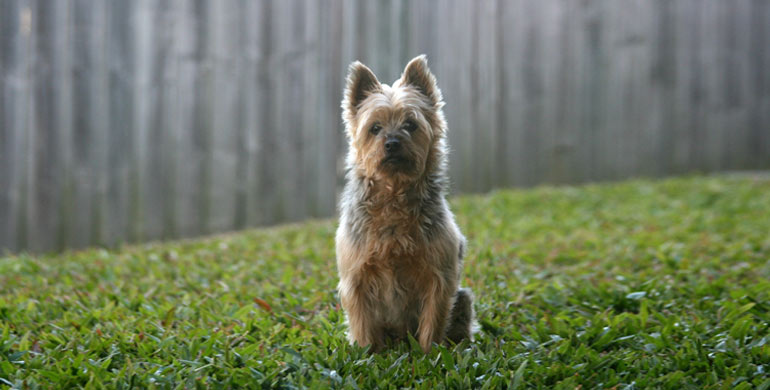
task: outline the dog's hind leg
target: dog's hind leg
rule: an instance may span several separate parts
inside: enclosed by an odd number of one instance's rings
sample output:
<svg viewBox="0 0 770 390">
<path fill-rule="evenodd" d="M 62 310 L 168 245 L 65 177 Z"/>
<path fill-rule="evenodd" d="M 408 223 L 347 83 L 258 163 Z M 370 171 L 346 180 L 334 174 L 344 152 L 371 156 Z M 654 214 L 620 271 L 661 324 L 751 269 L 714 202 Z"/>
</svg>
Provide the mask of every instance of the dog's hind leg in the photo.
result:
<svg viewBox="0 0 770 390">
<path fill-rule="evenodd" d="M 471 290 L 466 288 L 460 288 L 456 293 L 454 304 L 452 308 L 446 335 L 446 339 L 456 344 L 466 338 L 473 342 L 473 334 L 476 329 L 473 306 L 473 298 Z"/>
</svg>

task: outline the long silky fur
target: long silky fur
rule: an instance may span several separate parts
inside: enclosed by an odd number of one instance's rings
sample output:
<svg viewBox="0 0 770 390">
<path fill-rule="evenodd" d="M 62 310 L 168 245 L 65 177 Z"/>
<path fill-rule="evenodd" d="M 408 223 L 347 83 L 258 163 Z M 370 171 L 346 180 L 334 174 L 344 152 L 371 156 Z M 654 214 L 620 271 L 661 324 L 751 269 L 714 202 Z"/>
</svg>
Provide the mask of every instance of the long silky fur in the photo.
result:
<svg viewBox="0 0 770 390">
<path fill-rule="evenodd" d="M 446 202 L 447 180 L 447 163 L 446 124 L 442 110 L 442 97 L 424 55 L 411 60 L 401 77 L 391 86 L 381 84 L 366 66 L 358 62 L 351 65 L 342 106 L 349 146 L 346 180 L 339 207 L 340 221 L 336 237 L 337 262 L 340 280 L 338 289 L 349 327 L 349 340 L 377 351 L 412 333 L 427 353 L 433 343 L 458 342 L 465 338 L 472 339 L 475 323 L 470 290 L 459 288 L 465 241 Z M 387 124 L 389 132 L 401 138 L 409 166 L 398 170 L 383 169 L 383 147 L 381 139 L 367 133 L 373 122 Z M 409 117 L 420 127 L 414 134 L 398 133 L 396 126 Z"/>
</svg>

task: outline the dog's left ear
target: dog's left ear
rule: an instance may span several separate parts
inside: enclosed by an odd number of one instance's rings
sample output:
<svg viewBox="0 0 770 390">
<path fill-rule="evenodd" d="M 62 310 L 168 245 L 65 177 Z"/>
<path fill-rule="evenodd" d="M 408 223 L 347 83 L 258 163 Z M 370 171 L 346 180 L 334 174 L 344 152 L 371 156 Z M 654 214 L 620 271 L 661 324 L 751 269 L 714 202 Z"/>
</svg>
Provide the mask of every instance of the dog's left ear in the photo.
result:
<svg viewBox="0 0 770 390">
<path fill-rule="evenodd" d="M 437 104 L 441 102 L 442 98 L 440 90 L 437 85 L 436 79 L 429 69 L 427 61 L 427 57 L 423 54 L 412 59 L 407 65 L 401 78 L 402 85 L 410 85 L 414 87 L 430 99 L 432 104 Z"/>
</svg>

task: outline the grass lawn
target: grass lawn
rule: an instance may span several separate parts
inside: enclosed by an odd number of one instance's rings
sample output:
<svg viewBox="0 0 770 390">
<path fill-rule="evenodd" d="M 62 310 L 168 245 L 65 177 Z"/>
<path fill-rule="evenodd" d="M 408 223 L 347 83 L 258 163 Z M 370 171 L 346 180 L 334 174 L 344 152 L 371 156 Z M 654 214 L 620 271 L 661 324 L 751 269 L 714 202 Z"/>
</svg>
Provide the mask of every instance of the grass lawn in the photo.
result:
<svg viewBox="0 0 770 390">
<path fill-rule="evenodd" d="M 464 283 L 477 293 L 476 307 L 482 326 L 476 342 L 437 348 L 425 356 L 414 342 L 375 356 L 345 342 L 343 316 L 335 294 L 334 221 L 319 221 L 194 240 L 123 247 L 115 251 L 96 249 L 48 256 L 14 255 L 0 257 L 0 388 L 302 388 L 306 387 L 387 388 L 688 389 L 770 389 L 770 180 L 722 176 L 494 192 L 488 195 L 455 198 L 452 206 L 469 243 Z"/>
</svg>

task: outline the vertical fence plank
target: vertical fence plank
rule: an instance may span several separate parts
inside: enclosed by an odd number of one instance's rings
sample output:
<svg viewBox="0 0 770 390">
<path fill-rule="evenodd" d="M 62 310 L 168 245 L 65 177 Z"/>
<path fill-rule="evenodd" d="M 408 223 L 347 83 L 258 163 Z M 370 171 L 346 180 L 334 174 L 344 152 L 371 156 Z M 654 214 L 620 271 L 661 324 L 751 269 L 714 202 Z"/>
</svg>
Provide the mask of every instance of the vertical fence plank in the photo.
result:
<svg viewBox="0 0 770 390">
<path fill-rule="evenodd" d="M 283 3 L 281 10 L 280 41 L 282 47 L 279 67 L 283 70 L 278 88 L 281 92 L 281 110 L 281 125 L 272 130 L 278 132 L 281 148 L 284 152 L 282 156 L 281 177 L 282 201 L 281 207 L 285 219 L 289 221 L 299 220 L 306 215 L 308 208 L 303 181 L 312 179 L 304 175 L 306 167 L 305 161 L 308 156 L 304 152 L 309 149 L 303 143 L 303 112 L 308 109 L 309 100 L 304 94 L 303 52 L 307 50 L 305 39 L 305 21 L 307 9 L 302 6 L 303 2 L 299 0 L 292 0 Z"/>
<path fill-rule="evenodd" d="M 291 105 L 298 102 L 291 102 L 292 90 L 294 86 L 288 76 L 291 71 L 289 67 L 291 44 L 288 40 L 293 29 L 289 14 L 292 4 L 285 1 L 273 4 L 272 17 L 273 21 L 271 35 L 271 41 L 274 53 L 271 59 L 270 97 L 274 102 L 273 115 L 270 127 L 265 129 L 266 139 L 271 139 L 273 147 L 268 148 L 273 152 L 265 162 L 267 168 L 273 172 L 274 178 L 272 188 L 275 193 L 271 222 L 282 220 L 290 220 L 289 210 L 292 206 L 293 198 L 297 195 L 289 193 L 294 177 L 289 174 L 296 161 L 291 161 L 295 156 L 291 155 L 295 140 L 296 129 L 292 127 L 296 122 L 290 115 Z"/>
<path fill-rule="evenodd" d="M 461 1 L 448 1 L 441 4 L 440 12 L 444 12 L 447 21 L 440 24 L 438 35 L 444 37 L 438 58 L 433 62 L 442 62 L 446 64 L 445 73 L 454 75 L 454 77 L 444 78 L 444 100 L 446 104 L 444 111 L 447 119 L 449 130 L 448 138 L 452 149 L 450 156 L 450 171 L 453 177 L 454 190 L 465 191 L 472 191 L 473 179 L 473 164 L 467 163 L 473 158 L 472 154 L 476 129 L 474 128 L 471 115 L 468 115 L 469 108 L 473 107 L 472 94 L 474 83 L 472 67 L 473 56 L 472 49 L 473 44 L 469 33 L 473 27 L 473 10 L 469 2 Z"/>
<path fill-rule="evenodd" d="M 134 127 L 134 118 L 133 80 L 134 50 L 132 24 L 134 20 L 135 3 L 111 0 L 108 9 L 107 34 L 108 98 L 109 104 L 106 125 L 111 129 L 108 133 L 107 146 L 108 163 L 107 168 L 107 207 L 105 243 L 112 245 L 126 241 L 130 235 L 129 223 L 133 197 L 131 179 L 131 155 L 135 148 L 131 132 Z"/>
<path fill-rule="evenodd" d="M 264 162 L 265 168 L 271 172 L 272 178 L 272 183 L 270 192 L 274 192 L 273 202 L 270 206 L 270 222 L 274 223 L 281 220 L 289 220 L 287 209 L 291 207 L 292 195 L 288 193 L 291 177 L 288 177 L 290 148 L 293 142 L 292 138 L 294 134 L 288 124 L 287 107 L 289 92 L 287 61 L 288 44 L 287 38 L 290 33 L 291 27 L 288 12 L 292 5 L 284 1 L 273 5 L 271 10 L 273 22 L 270 36 L 272 52 L 270 65 L 270 93 L 268 98 L 273 100 L 271 121 L 270 126 L 264 129 L 264 134 L 271 142 Z M 267 188 L 263 189 L 268 192 Z"/>
<path fill-rule="evenodd" d="M 276 4 L 265 0 L 257 10 L 262 21 L 260 32 L 258 53 L 260 66 L 257 70 L 257 87 L 259 92 L 257 102 L 258 124 L 258 186 L 257 193 L 261 200 L 259 204 L 259 222 L 263 224 L 275 223 L 278 219 L 276 210 L 278 193 L 275 187 L 279 176 L 275 168 L 274 153 L 277 149 L 276 138 L 277 121 L 275 87 L 275 44 Z"/>
<path fill-rule="evenodd" d="M 170 90 L 164 99 L 168 99 L 167 109 L 164 115 L 169 126 L 167 141 L 171 151 L 167 158 L 167 189 L 173 196 L 166 198 L 168 202 L 165 206 L 165 236 L 180 237 L 191 234 L 197 215 L 193 198 L 190 194 L 196 190 L 191 183 L 193 179 L 193 164 L 198 156 L 187 156 L 191 151 L 192 106 L 193 102 L 193 82 L 195 75 L 197 59 L 195 49 L 197 37 L 194 30 L 196 21 L 188 1 L 178 0 L 173 3 L 174 21 L 172 39 L 173 51 L 168 78 Z"/>
<path fill-rule="evenodd" d="M 169 205 L 164 198 L 173 196 L 173 188 L 167 183 L 173 183 L 174 173 L 165 165 L 169 162 L 168 155 L 174 156 L 176 144 L 168 142 L 172 127 L 165 115 L 169 110 L 171 102 L 166 98 L 166 94 L 173 91 L 173 85 L 170 81 L 170 70 L 173 65 L 173 33 L 174 23 L 173 2 L 152 0 L 145 4 L 139 15 L 139 27 L 144 29 L 140 34 L 140 47 L 147 52 L 140 64 L 140 72 L 137 78 L 138 83 L 146 95 L 140 103 L 142 108 L 140 112 L 145 134 L 140 144 L 143 156 L 138 165 L 141 169 L 141 190 L 142 208 L 140 212 L 143 239 L 156 239 L 168 237 L 167 228 Z"/>
<path fill-rule="evenodd" d="M 650 71 L 650 82 L 653 86 L 653 106 L 659 113 L 657 120 L 652 148 L 655 152 L 651 157 L 656 164 L 655 174 L 659 175 L 667 171 L 675 171 L 675 142 L 681 129 L 674 120 L 674 91 L 677 82 L 675 68 L 676 59 L 680 53 L 676 50 L 678 37 L 675 33 L 675 20 L 674 3 L 665 1 L 654 2 L 654 23 L 650 32 L 653 37 L 652 67 Z"/>
<path fill-rule="evenodd" d="M 522 157 L 520 161 L 524 174 L 521 184 L 532 185 L 544 174 L 543 157 L 546 153 L 543 146 L 543 140 L 539 135 L 542 131 L 542 119 L 544 86 L 542 65 L 545 61 L 543 57 L 543 32 L 538 27 L 542 25 L 543 17 L 543 9 L 534 3 L 525 2 L 523 13 L 530 16 L 524 22 L 526 27 L 522 36 L 523 43 L 522 62 L 516 71 L 522 72 L 522 87 L 526 98 L 522 100 L 523 110 L 522 114 L 523 122 L 521 142 L 522 148 L 518 151 Z"/>
<path fill-rule="evenodd" d="M 192 150 L 199 158 L 195 167 L 195 177 L 191 190 L 196 192 L 196 200 L 192 206 L 198 215 L 198 219 L 190 228 L 198 234 L 205 234 L 211 232 L 211 227 L 213 183 L 213 139 L 214 119 L 213 114 L 215 98 L 215 85 L 214 72 L 215 60 L 214 56 L 216 31 L 215 27 L 217 4 L 207 1 L 196 1 L 194 7 L 196 43 L 195 52 L 198 62 L 194 81 L 195 93 L 193 101 L 192 124 Z"/>
<path fill-rule="evenodd" d="M 14 43 L 20 35 L 18 3 L 14 1 L 0 2 L 0 184 L 3 184 L 0 188 L 0 252 L 4 248 L 13 250 L 11 233 L 14 229 L 12 222 L 12 197 L 15 189 L 12 184 L 14 162 L 12 158 L 12 144 L 16 136 L 16 130 L 12 125 L 13 114 L 10 107 L 13 97 L 11 93 L 13 89 L 12 66 L 16 59 L 16 54 L 13 49 Z"/>
<path fill-rule="evenodd" d="M 317 209 L 314 216 L 325 216 L 334 214 L 336 205 L 335 192 L 341 179 L 337 164 L 337 160 L 341 153 L 339 146 L 344 140 L 343 130 L 340 116 L 338 112 L 342 95 L 343 75 L 340 71 L 345 65 L 342 61 L 342 43 L 343 9 L 342 0 L 335 0 L 322 7 L 319 15 L 317 49 L 319 56 L 319 69 L 313 71 L 317 74 L 318 102 L 318 145 L 319 153 L 315 162 L 317 171 L 309 173 L 318 177 L 317 186 L 310 191 L 316 191 L 317 203 Z M 317 125 L 308 123 L 311 129 Z"/>
<path fill-rule="evenodd" d="M 494 146 L 496 141 L 495 134 L 498 126 L 496 113 L 499 109 L 498 93 L 499 83 L 497 79 L 497 51 L 496 21 L 497 3 L 493 0 L 482 0 L 473 9 L 473 30 L 471 62 L 472 80 L 472 94 L 471 99 L 473 116 L 471 128 L 474 143 L 471 152 L 474 163 L 472 188 L 476 191 L 486 191 L 493 187 L 493 179 L 497 173 L 498 168 L 495 164 L 496 159 Z"/>
<path fill-rule="evenodd" d="M 30 63 L 35 56 L 31 52 L 33 34 L 31 1 L 27 0 L 2 2 L 0 16 L 2 32 L 0 38 L 2 81 L 2 101 L 0 121 L 2 142 L 0 145 L 1 179 L 0 194 L 0 247 L 12 250 L 27 249 L 26 221 L 27 213 L 26 171 L 27 167 L 27 135 L 30 131 L 28 110 L 31 96 L 31 86 L 29 74 Z"/>
<path fill-rule="evenodd" d="M 234 23 L 237 25 L 237 40 L 240 51 L 236 57 L 235 72 L 236 76 L 239 81 L 236 85 L 237 94 L 235 126 L 236 130 L 237 157 L 236 188 L 234 204 L 234 228 L 239 229 L 256 225 L 256 208 L 254 203 L 256 186 L 255 163 L 257 120 L 256 100 L 257 88 L 256 84 L 257 52 L 258 23 L 249 23 L 256 11 L 257 2 L 241 1 L 237 5 Z"/>
<path fill-rule="evenodd" d="M 71 60 L 69 47 L 70 9 L 70 1 L 61 1 L 51 6 L 38 3 L 34 14 L 36 31 L 36 61 L 34 65 L 35 86 L 34 121 L 34 140 L 31 151 L 34 167 L 31 171 L 30 182 L 35 191 L 30 204 L 29 235 L 32 250 L 60 249 L 66 246 L 71 229 L 71 210 L 72 174 L 71 165 L 72 155 L 70 134 L 72 129 L 71 107 Z"/>
<path fill-rule="evenodd" d="M 158 204 L 148 204 L 150 156 L 150 129 L 152 112 L 157 105 L 157 98 L 153 89 L 152 79 L 154 54 L 157 33 L 152 18 L 158 12 L 153 6 L 154 0 L 138 0 L 133 2 L 134 8 L 131 15 L 133 19 L 130 26 L 132 53 L 131 59 L 133 72 L 130 82 L 132 93 L 130 97 L 132 109 L 130 113 L 132 126 L 130 130 L 131 146 L 129 161 L 129 195 L 128 240 L 134 242 L 152 237 L 152 233 L 147 236 L 147 214 L 145 210 L 154 209 Z"/>
<path fill-rule="evenodd" d="M 722 86 L 721 97 L 723 108 L 723 123 L 731 128 L 727 132 L 725 128 L 720 129 L 721 146 L 724 155 L 720 164 L 729 169 L 733 169 L 740 164 L 739 149 L 739 140 L 742 135 L 743 128 L 739 112 L 740 108 L 740 69 L 738 65 L 738 29 L 734 22 L 734 18 L 740 6 L 740 0 L 728 3 L 720 2 L 719 15 L 721 26 L 719 39 L 720 43 L 722 67 Z"/>
<path fill-rule="evenodd" d="M 306 209 L 297 217 L 318 216 L 320 207 L 317 189 L 320 181 L 324 179 L 324 172 L 319 172 L 317 168 L 322 154 L 326 152 L 325 143 L 321 138 L 326 133 L 324 128 L 325 124 L 319 120 L 321 107 L 319 100 L 320 75 L 327 75 L 331 73 L 331 69 L 326 69 L 322 67 L 320 51 L 320 35 L 319 24 L 325 22 L 318 19 L 322 14 L 321 10 L 330 4 L 321 4 L 312 0 L 304 0 L 299 6 L 305 9 L 302 31 L 297 32 L 302 34 L 300 40 L 304 49 L 299 60 L 300 65 L 298 71 L 301 72 L 303 83 L 296 87 L 301 91 L 303 99 L 302 107 L 295 107 L 298 111 L 295 115 L 301 115 L 301 121 L 299 125 L 300 135 L 300 153 L 302 157 L 301 176 L 305 183 L 297 183 L 297 191 L 303 195 L 298 201 L 306 205 Z"/>
<path fill-rule="evenodd" d="M 103 130 L 93 128 L 89 120 L 89 107 L 92 103 L 93 97 L 89 92 L 89 81 L 93 68 L 91 56 L 93 52 L 89 47 L 93 36 L 90 31 L 95 23 L 97 6 L 92 6 L 92 1 L 75 0 L 72 9 L 73 27 L 71 47 L 73 62 L 73 79 L 72 122 L 73 132 L 70 141 L 74 146 L 73 178 L 74 182 L 73 195 L 73 227 L 69 233 L 72 235 L 72 245 L 78 247 L 84 246 L 90 243 L 89 228 L 93 210 L 90 206 L 92 200 L 92 184 L 95 173 L 91 171 L 90 163 L 93 159 L 92 153 L 94 144 L 93 139 L 97 132 L 103 132 Z"/>
<path fill-rule="evenodd" d="M 701 42 L 700 66 L 703 70 L 704 114 L 702 125 L 702 138 L 699 142 L 704 142 L 704 169 L 709 170 L 717 170 L 723 161 L 722 130 L 726 124 L 723 121 L 722 99 L 724 95 L 723 75 L 724 71 L 720 36 L 723 28 L 723 21 L 720 17 L 721 1 L 708 0 L 702 3 L 702 18 L 700 22 Z"/>
<path fill-rule="evenodd" d="M 60 152 L 57 146 L 55 107 L 54 50 L 53 46 L 55 35 L 61 32 L 55 30 L 57 26 L 55 18 L 57 13 L 56 7 L 49 7 L 37 2 L 34 6 L 33 16 L 35 35 L 34 39 L 35 61 L 32 65 L 34 81 L 34 102 L 32 106 L 33 117 L 28 135 L 28 185 L 29 191 L 27 233 L 31 249 L 39 251 L 53 246 L 56 222 L 54 207 L 59 198 L 60 175 L 53 168 Z"/>
<path fill-rule="evenodd" d="M 693 80 L 693 72 L 689 62 L 694 55 L 693 47 L 692 26 L 696 16 L 688 10 L 691 5 L 687 0 L 675 4 L 675 13 L 674 32 L 678 41 L 676 46 L 678 54 L 673 64 L 676 83 L 674 93 L 674 109 L 673 113 L 677 127 L 678 138 L 672 146 L 674 150 L 674 165 L 680 171 L 686 171 L 693 158 L 693 141 L 691 127 L 691 118 L 689 114 L 689 93 L 691 84 Z"/>
<path fill-rule="evenodd" d="M 176 231 L 179 236 L 189 236 L 204 232 L 207 223 L 202 215 L 207 207 L 203 166 L 207 157 L 205 153 L 207 140 L 204 133 L 206 114 L 201 102 L 205 95 L 205 86 L 202 80 L 206 65 L 205 44 L 206 21 L 204 15 L 203 2 L 179 1 L 178 6 L 178 18 L 175 35 L 176 55 L 179 69 L 178 94 L 176 98 L 178 106 L 176 130 L 177 158 L 175 163 L 177 170 L 175 185 L 179 200 L 175 209 Z"/>
<path fill-rule="evenodd" d="M 750 64 L 751 81 L 750 83 L 753 93 L 750 99 L 752 105 L 751 134 L 749 141 L 751 145 L 751 154 L 754 158 L 752 165 L 754 169 L 765 167 L 770 163 L 770 132 L 765 130 L 770 122 L 770 76 L 766 71 L 770 66 L 770 25 L 767 21 L 770 20 L 770 3 L 760 0 L 753 0 L 751 14 L 751 46 L 750 50 L 751 56 L 748 60 Z"/>
<path fill-rule="evenodd" d="M 689 48 L 689 55 L 681 57 L 689 71 L 689 76 L 684 92 L 686 99 L 683 104 L 687 106 L 686 116 L 690 155 L 688 166 L 690 170 L 701 171 L 704 166 L 704 142 L 702 142 L 703 100 L 703 77 L 700 59 L 702 34 L 700 28 L 700 22 L 703 12 L 702 7 L 695 7 L 688 12 L 691 18 L 687 24 L 687 34 L 689 38 L 686 43 Z M 699 0 L 693 0 L 685 4 L 691 7 L 693 3 L 699 3 Z"/>
<path fill-rule="evenodd" d="M 731 40 L 730 71 L 734 72 L 734 77 L 730 81 L 730 102 L 727 106 L 734 107 L 730 121 L 738 130 L 733 136 L 732 142 L 734 146 L 732 151 L 734 164 L 730 169 L 751 169 L 753 159 L 750 142 L 752 134 L 751 124 L 752 94 L 750 83 L 751 77 L 750 70 L 752 53 L 751 48 L 751 15 L 752 7 L 751 0 L 739 0 L 733 6 L 730 22 Z"/>
<path fill-rule="evenodd" d="M 92 186 L 91 216 L 88 230 L 90 234 L 90 243 L 98 245 L 106 244 L 109 233 L 109 191 L 110 165 L 109 143 L 111 130 L 110 123 L 110 88 L 108 55 L 109 51 L 109 4 L 107 0 L 91 2 L 91 7 L 94 17 L 94 22 L 89 32 L 91 38 L 89 49 L 92 63 L 91 74 L 88 81 L 89 97 L 88 121 L 93 133 L 90 167 Z"/>
<path fill-rule="evenodd" d="M 551 2 L 542 5 L 542 41 L 540 45 L 541 54 L 540 61 L 536 66 L 540 70 L 541 96 L 539 103 L 542 107 L 540 111 L 540 130 L 538 134 L 541 144 L 539 159 L 542 177 L 545 181 L 554 182 L 565 182 L 565 156 L 566 148 L 561 144 L 568 139 L 559 139 L 558 134 L 558 114 L 559 108 L 558 99 L 564 91 L 560 89 L 559 80 L 560 64 L 564 55 L 559 40 L 564 23 L 563 8 L 557 3 Z"/>
<path fill-rule="evenodd" d="M 211 41 L 212 71 L 212 114 L 210 132 L 212 154 L 211 165 L 210 231 L 223 231 L 232 229 L 235 219 L 234 208 L 222 206 L 234 204 L 236 191 L 237 147 L 236 109 L 238 96 L 237 91 L 236 66 L 238 47 L 238 22 L 235 2 L 213 2 L 211 10 L 211 30 L 209 34 Z"/>
<path fill-rule="evenodd" d="M 75 229 L 74 222 L 74 207 L 73 142 L 73 112 L 72 103 L 73 99 L 72 60 L 72 16 L 73 6 L 71 0 L 56 2 L 56 36 L 53 42 L 55 51 L 53 69 L 53 73 L 55 80 L 55 130 L 59 143 L 53 146 L 59 149 L 58 158 L 51 170 L 59 174 L 59 201 L 54 205 L 57 223 L 54 227 L 54 249 L 61 250 L 72 245 L 72 234 Z"/>
<path fill-rule="evenodd" d="M 523 9 L 523 0 L 510 1 L 500 0 L 501 9 L 498 13 L 500 21 L 498 25 L 500 37 L 499 46 L 502 50 L 498 54 L 501 65 L 500 90 L 500 115 L 501 129 L 499 162 L 504 168 L 504 185 L 522 184 L 527 167 L 523 164 L 522 141 L 524 132 L 523 113 L 524 104 L 523 77 L 520 67 L 523 57 L 523 42 L 521 38 L 526 27 Z"/>
<path fill-rule="evenodd" d="M 579 129 L 578 105 L 580 101 L 578 83 L 583 78 L 577 77 L 585 71 L 579 57 L 580 53 L 579 49 L 584 43 L 582 24 L 584 16 L 582 4 L 575 2 L 563 2 L 561 7 L 560 22 L 561 27 L 554 38 L 556 46 L 561 53 L 559 60 L 555 64 L 557 71 L 554 82 L 557 93 L 554 97 L 553 127 L 554 135 L 552 174 L 555 182 L 561 183 L 573 180 L 585 180 L 586 176 L 585 161 L 591 158 L 585 152 L 585 144 L 581 143 L 583 136 Z"/>
<path fill-rule="evenodd" d="M 645 7 L 645 1 L 633 1 L 627 10 L 615 3 L 607 3 L 610 20 L 614 23 L 608 27 L 612 31 L 606 38 L 611 42 L 620 42 L 620 46 L 617 50 L 624 55 L 609 56 L 610 65 L 606 106 L 602 107 L 593 99 L 586 117 L 585 128 L 591 128 L 603 118 L 605 122 L 593 134 L 593 175 L 596 180 L 618 178 L 622 173 L 634 170 L 641 175 L 651 175 L 655 173 L 654 149 L 649 146 L 658 139 L 655 137 L 659 106 L 654 104 L 649 65 L 654 43 L 651 35 L 652 27 L 651 7 Z M 591 84 L 597 83 L 596 76 L 591 68 L 597 61 L 588 55 L 587 71 L 592 75 Z M 601 30 L 590 30 L 590 41 L 595 42 L 601 39 Z M 601 26 L 600 14 L 594 14 L 594 25 Z M 592 48 L 602 48 L 600 44 L 592 43 Z"/>
<path fill-rule="evenodd" d="M 36 42 L 38 21 L 35 14 L 37 5 L 34 0 L 29 0 L 22 3 L 20 18 L 25 37 L 20 43 L 21 55 L 19 78 L 20 76 L 21 87 L 19 91 L 18 102 L 15 106 L 15 117 L 19 118 L 17 129 L 21 129 L 18 145 L 18 159 L 20 163 L 17 171 L 20 178 L 19 184 L 17 209 L 19 209 L 16 226 L 17 246 L 24 249 L 34 249 L 31 236 L 35 234 L 35 225 L 33 221 L 36 215 L 35 211 L 36 207 L 34 196 L 35 178 L 35 141 L 36 131 L 35 66 L 37 59 Z"/>
</svg>

